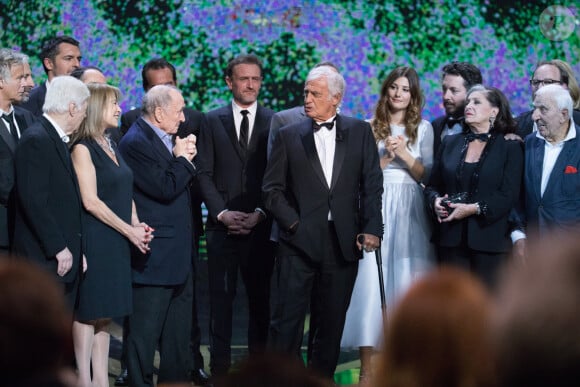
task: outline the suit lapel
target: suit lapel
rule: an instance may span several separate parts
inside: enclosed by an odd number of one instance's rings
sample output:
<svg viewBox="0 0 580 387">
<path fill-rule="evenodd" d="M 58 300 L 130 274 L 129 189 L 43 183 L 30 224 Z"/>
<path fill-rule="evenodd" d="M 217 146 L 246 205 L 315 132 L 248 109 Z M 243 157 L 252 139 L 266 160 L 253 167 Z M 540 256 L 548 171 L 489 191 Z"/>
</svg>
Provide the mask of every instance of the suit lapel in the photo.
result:
<svg viewBox="0 0 580 387">
<path fill-rule="evenodd" d="M 305 120 L 300 129 L 300 134 L 303 145 L 307 156 L 312 166 L 314 172 L 320 180 L 323 185 L 328 189 L 329 189 L 316 148 L 312 126 L 312 119 L 307 119 L 309 120 Z"/>
<path fill-rule="evenodd" d="M 12 136 L 5 124 L 4 122 L 5 121 L 0 119 L 0 123 L 2 126 L 2 128 L 0 128 L 0 136 L 2 139 L 6 144 L 12 153 L 13 155 L 16 147 L 16 143 L 15 140 Z"/>
<path fill-rule="evenodd" d="M 346 153 L 346 149 L 348 137 L 348 128 L 345 128 L 341 118 L 338 114 L 337 116 L 336 125 L 336 142 L 331 183 L 331 189 L 333 189 L 337 181 L 341 171 L 344 161 Z"/>
<path fill-rule="evenodd" d="M 544 145 L 544 141 L 534 137 L 533 149 L 532 166 L 531 164 L 532 171 L 531 175 L 533 178 L 533 187 L 534 193 L 539 202 L 541 198 L 541 182 L 543 166 L 544 153 L 545 149 Z"/>
<path fill-rule="evenodd" d="M 257 108 L 255 120 L 254 125 L 251 131 L 251 135 L 248 146 L 248 153 L 254 152 L 258 145 L 261 131 L 266 128 L 269 130 L 268 120 L 263 114 L 261 107 L 258 104 Z"/>
<path fill-rule="evenodd" d="M 168 150 L 164 143 L 146 121 L 141 118 L 139 118 L 137 122 L 140 127 L 141 127 L 143 131 L 152 143 L 153 147 L 160 156 L 162 158 L 169 161 L 173 159 L 172 154 Z"/>
<path fill-rule="evenodd" d="M 224 108 L 222 113 L 218 115 L 225 131 L 237 153 L 241 160 L 245 159 L 245 156 L 239 144 L 238 136 L 236 132 L 234 120 L 233 115 L 233 111 L 231 105 Z"/>
<path fill-rule="evenodd" d="M 565 141 L 563 148 L 558 157 L 550 175 L 548 181 L 544 195 L 550 192 L 554 189 L 560 185 L 555 184 L 557 180 L 562 178 L 565 170 L 565 166 L 572 157 L 574 150 L 578 147 L 577 138 L 571 140 Z"/>
<path fill-rule="evenodd" d="M 46 118 L 42 117 L 42 123 L 49 136 L 53 142 L 58 154 L 66 168 L 69 173 L 76 179 L 76 177 L 72 169 L 72 163 L 70 155 L 67 144 L 63 142 L 56 130 L 53 126 Z"/>
</svg>

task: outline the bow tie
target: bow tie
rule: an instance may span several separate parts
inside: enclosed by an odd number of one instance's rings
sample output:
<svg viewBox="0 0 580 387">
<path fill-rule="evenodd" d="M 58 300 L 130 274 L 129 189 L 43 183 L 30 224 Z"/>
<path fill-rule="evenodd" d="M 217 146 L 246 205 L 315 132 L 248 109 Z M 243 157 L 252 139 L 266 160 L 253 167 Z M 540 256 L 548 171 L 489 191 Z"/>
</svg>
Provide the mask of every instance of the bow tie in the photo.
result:
<svg viewBox="0 0 580 387">
<path fill-rule="evenodd" d="M 463 117 L 459 117 L 457 118 L 449 116 L 448 115 L 446 122 L 447 126 L 450 128 L 451 128 L 456 124 L 461 123 L 461 122 L 463 119 Z"/>
<path fill-rule="evenodd" d="M 466 137 L 469 143 L 475 140 L 479 140 L 483 142 L 487 142 L 490 136 L 490 134 L 488 133 L 481 133 L 477 134 L 472 132 L 468 132 L 466 136 Z"/>
<path fill-rule="evenodd" d="M 332 130 L 334 126 L 335 120 L 334 120 L 330 122 L 323 122 L 319 124 L 317 124 L 314 120 L 312 126 L 315 133 L 323 127 L 326 127 L 328 131 L 329 130 Z"/>
</svg>

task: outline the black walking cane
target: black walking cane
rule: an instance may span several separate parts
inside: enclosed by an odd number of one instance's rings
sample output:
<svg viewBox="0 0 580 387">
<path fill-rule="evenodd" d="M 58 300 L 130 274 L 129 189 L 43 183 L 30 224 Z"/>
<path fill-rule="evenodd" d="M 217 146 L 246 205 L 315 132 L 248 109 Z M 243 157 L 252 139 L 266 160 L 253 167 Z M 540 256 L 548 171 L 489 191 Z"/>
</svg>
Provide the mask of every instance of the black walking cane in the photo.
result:
<svg viewBox="0 0 580 387">
<path fill-rule="evenodd" d="M 381 309 L 383 313 L 383 321 L 385 325 L 387 322 L 387 312 L 386 297 L 385 293 L 383 272 L 382 263 L 381 245 L 382 237 L 384 233 L 384 225 L 383 223 L 381 233 L 381 237 L 379 237 L 379 245 L 377 249 L 375 249 L 375 256 L 377 265 L 379 282 L 380 292 Z M 362 234 L 358 236 L 358 242 L 363 246 L 365 238 Z"/>
</svg>

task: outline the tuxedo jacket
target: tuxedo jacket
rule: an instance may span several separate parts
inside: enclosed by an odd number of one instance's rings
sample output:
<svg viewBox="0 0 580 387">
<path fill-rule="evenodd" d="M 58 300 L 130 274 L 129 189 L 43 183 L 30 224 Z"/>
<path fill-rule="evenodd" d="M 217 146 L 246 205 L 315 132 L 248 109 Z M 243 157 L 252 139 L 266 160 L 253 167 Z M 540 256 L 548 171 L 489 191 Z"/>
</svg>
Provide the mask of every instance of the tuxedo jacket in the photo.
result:
<svg viewBox="0 0 580 387">
<path fill-rule="evenodd" d="M 524 140 L 533 130 L 533 126 L 534 122 L 532 118 L 533 110 L 520 114 L 516 119 L 517 127 L 516 135 L 517 133 Z M 573 119 L 576 124 L 580 123 L 580 110 L 573 110 Z"/>
<path fill-rule="evenodd" d="M 306 115 L 304 109 L 304 105 L 296 107 L 281 111 L 274 114 L 271 121 L 268 141 L 268 145 L 267 152 L 269 157 L 276 136 L 281 128 L 287 125 L 308 119 Z"/>
<path fill-rule="evenodd" d="M 12 237 L 14 226 L 14 215 L 15 205 L 13 191 L 15 180 L 14 159 L 17 143 L 2 121 L 0 131 L 0 246 L 9 246 Z M 20 107 L 14 106 L 14 116 L 20 131 L 20 136 L 35 121 L 34 116 L 26 110 Z"/>
<path fill-rule="evenodd" d="M 434 136 L 434 140 L 433 147 L 434 155 L 437 155 L 438 150 L 441 144 L 441 134 L 445 125 L 447 121 L 447 116 L 445 115 L 437 118 L 433 121 L 431 123 L 433 128 Z"/>
<path fill-rule="evenodd" d="M 553 228 L 567 228 L 580 222 L 580 175 L 578 171 L 580 167 L 580 126 L 576 125 L 576 137 L 565 142 L 551 173 L 543 197 L 540 192 L 545 146 L 545 141 L 537 137 L 535 133 L 528 135 L 525 141 L 525 171 L 524 175 L 525 187 L 525 207 L 529 231 L 543 233 Z"/>
<path fill-rule="evenodd" d="M 487 214 L 479 216 L 470 216 L 461 220 L 439 224 L 438 245 L 448 247 L 457 247 L 465 244 L 474 250 L 492 252 L 505 252 L 510 248 L 511 242 L 509 235 L 510 230 L 509 215 L 519 196 L 523 169 L 523 150 L 519 141 L 511 141 L 505 140 L 502 134 L 492 134 L 492 137 L 484 149 L 478 177 L 470 180 L 473 185 L 467 190 L 471 195 L 468 202 L 487 206 Z M 433 208 L 433 203 L 436 197 L 441 197 L 446 194 L 451 195 L 459 192 L 458 169 L 462 162 L 462 151 L 467 144 L 465 132 L 459 134 L 445 137 L 440 146 L 425 194 L 427 203 Z"/>
<path fill-rule="evenodd" d="M 180 123 L 177 134 L 180 137 L 185 137 L 190 134 L 194 134 L 198 138 L 203 118 L 203 113 L 187 107 L 184 110 L 185 121 Z M 198 237 L 204 234 L 203 225 L 203 220 L 201 207 L 202 201 L 198 180 L 194 179 L 190 188 L 195 235 Z M 121 116 L 121 125 L 119 129 L 119 139 L 117 143 L 121 140 L 120 139 L 140 116 L 142 113 L 140 106 L 127 112 Z M 193 163 L 197 163 L 196 158 Z"/>
<path fill-rule="evenodd" d="M 311 260 L 319 261 L 323 255 L 323 241 L 328 229 L 328 213 L 331 211 L 343 258 L 349 261 L 359 260 L 363 256 L 356 246 L 356 236 L 360 233 L 372 234 L 380 237 L 382 233 L 381 199 L 383 188 L 383 179 L 374 138 L 369 123 L 357 119 L 337 115 L 336 124 L 336 146 L 330 187 L 324 175 L 315 144 L 311 119 L 301 121 L 281 129 L 275 140 L 264 178 L 263 191 L 266 207 L 273 215 L 281 230 L 279 238 L 279 255 L 294 255 L 298 252 L 307 255 Z M 296 221 L 300 222 L 295 230 L 289 230 Z"/>
<path fill-rule="evenodd" d="M 31 91 L 28 101 L 21 104 L 20 106 L 25 109 L 32 113 L 36 117 L 41 117 L 43 113 L 42 108 L 44 104 L 47 90 L 46 84 L 45 80 L 36 87 Z"/>
<path fill-rule="evenodd" d="M 64 277 L 57 277 L 61 282 L 73 282 L 78 275 L 81 261 L 82 205 L 77 181 L 68 149 L 52 125 L 46 118 L 41 116 L 34 124 L 26 129 L 20 139 L 15 156 L 17 209 L 13 250 L 17 255 L 31 259 L 56 274 L 57 270 L 56 254 L 67 247 L 73 255 L 73 267 Z"/>
<path fill-rule="evenodd" d="M 217 215 L 225 209 L 246 212 L 253 212 L 258 207 L 264 209 L 261 196 L 261 189 L 267 158 L 267 144 L 271 118 L 274 112 L 267 108 L 258 105 L 254 124 L 246 152 L 241 149 L 235 127 L 232 106 L 228 105 L 206 113 L 199 136 L 198 145 L 198 158 L 200 170 L 198 177 L 204 201 L 208 210 L 206 229 L 225 229 L 224 225 L 217 221 Z"/>
<path fill-rule="evenodd" d="M 196 174 L 194 165 L 183 157 L 174 157 L 146 121 L 139 118 L 120 141 L 118 148 L 123 158 L 132 170 L 134 177 L 133 197 L 139 219 L 154 229 L 154 239 L 149 243 L 150 251 L 145 255 L 135 249 L 132 250 L 132 265 L 133 283 L 148 285 L 179 285 L 185 282 L 192 268 L 191 259 L 193 240 L 193 227 L 191 213 L 190 185 Z"/>
</svg>

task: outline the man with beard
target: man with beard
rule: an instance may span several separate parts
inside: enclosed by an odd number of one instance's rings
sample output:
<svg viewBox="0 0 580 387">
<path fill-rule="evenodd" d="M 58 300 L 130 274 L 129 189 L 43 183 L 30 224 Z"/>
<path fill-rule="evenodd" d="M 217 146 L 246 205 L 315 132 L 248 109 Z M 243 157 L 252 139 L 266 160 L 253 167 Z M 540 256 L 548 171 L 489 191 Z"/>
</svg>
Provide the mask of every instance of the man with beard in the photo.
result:
<svg viewBox="0 0 580 387">
<path fill-rule="evenodd" d="M 465 62 L 453 62 L 443 66 L 442 85 L 442 95 L 445 112 L 444 116 L 439 117 L 432 122 L 434 133 L 434 155 L 436 155 L 441 142 L 442 138 L 448 135 L 460 133 L 462 129 L 461 122 L 463 118 L 467 92 L 473 85 L 482 83 L 482 76 L 480 70 L 472 64 Z"/>
</svg>

